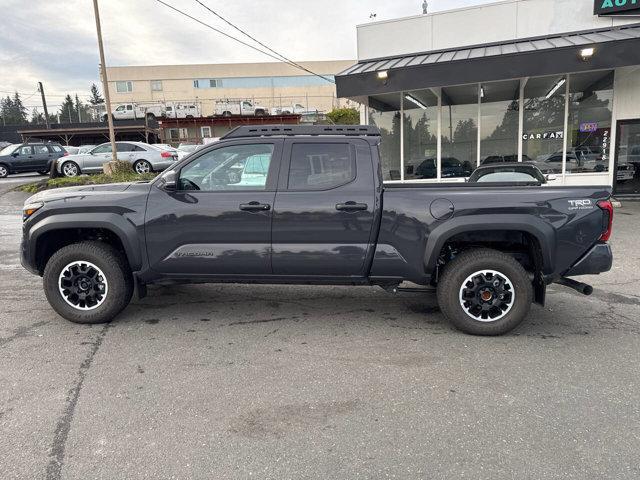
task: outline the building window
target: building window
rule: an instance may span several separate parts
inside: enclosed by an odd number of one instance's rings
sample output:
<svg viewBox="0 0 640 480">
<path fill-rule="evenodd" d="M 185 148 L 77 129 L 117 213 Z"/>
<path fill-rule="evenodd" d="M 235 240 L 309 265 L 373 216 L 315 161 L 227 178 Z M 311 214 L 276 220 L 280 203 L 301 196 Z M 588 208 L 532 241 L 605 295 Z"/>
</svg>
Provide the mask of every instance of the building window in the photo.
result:
<svg viewBox="0 0 640 480">
<path fill-rule="evenodd" d="M 566 173 L 605 172 L 609 170 L 609 157 L 611 132 L 613 94 L 613 83 L 614 75 L 613 71 L 599 71 L 571 75 L 569 79 L 569 107 L 566 167 Z"/>
<path fill-rule="evenodd" d="M 215 88 L 219 86 L 219 81 L 215 79 L 197 79 L 193 81 L 193 84 L 194 88 L 200 89 L 209 88 Z"/>
<path fill-rule="evenodd" d="M 442 88 L 442 130 L 441 178 L 457 178 L 469 176 L 476 166 L 478 159 L 478 104 L 479 88 L 477 84 L 470 85 Z"/>
<path fill-rule="evenodd" d="M 200 130 L 201 130 L 201 137 L 205 138 L 209 138 L 212 137 L 211 126 L 202 126 Z"/>
<path fill-rule="evenodd" d="M 400 94 L 380 95 L 376 102 L 374 99 L 375 108 L 369 108 L 369 124 L 376 126 L 380 129 L 381 135 L 380 154 L 384 181 L 401 180 L 401 167 L 400 146 L 401 142 L 400 131 L 400 114 L 401 98 Z"/>
<path fill-rule="evenodd" d="M 529 78 L 524 88 L 523 135 L 523 161 L 533 161 L 545 173 L 562 173 L 565 114 L 566 80 L 565 76 Z"/>
<path fill-rule="evenodd" d="M 132 92 L 132 82 L 130 81 L 117 81 L 116 84 L 116 92 L 119 93 L 125 93 Z"/>
<path fill-rule="evenodd" d="M 437 177 L 437 144 L 438 110 L 438 97 L 430 90 L 405 92 L 403 98 L 404 126 L 403 124 L 404 179 L 429 179 Z"/>
<path fill-rule="evenodd" d="M 518 161 L 519 100 L 520 96 L 520 80 L 482 84 L 480 88 L 480 164 L 486 164 Z"/>
<path fill-rule="evenodd" d="M 162 81 L 160 80 L 153 80 L 150 82 L 151 86 L 151 91 L 162 91 L 163 89 Z"/>
</svg>

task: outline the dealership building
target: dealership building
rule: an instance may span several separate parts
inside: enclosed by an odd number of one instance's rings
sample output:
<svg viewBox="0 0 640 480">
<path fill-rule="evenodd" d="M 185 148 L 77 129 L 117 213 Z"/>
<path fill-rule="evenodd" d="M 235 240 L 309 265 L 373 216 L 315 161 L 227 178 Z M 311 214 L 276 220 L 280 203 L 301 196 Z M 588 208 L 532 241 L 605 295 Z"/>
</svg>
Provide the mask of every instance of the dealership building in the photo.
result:
<svg viewBox="0 0 640 480">
<path fill-rule="evenodd" d="M 420 182 L 463 181 L 476 166 L 511 161 L 533 162 L 548 175 L 550 185 L 613 185 L 616 195 L 640 194 L 640 0 L 503 0 L 476 6 L 361 25 L 357 27 L 358 62 L 336 75 L 337 96 L 361 102 L 361 122 L 379 126 L 382 133 L 383 176 L 389 182 Z"/>
</svg>

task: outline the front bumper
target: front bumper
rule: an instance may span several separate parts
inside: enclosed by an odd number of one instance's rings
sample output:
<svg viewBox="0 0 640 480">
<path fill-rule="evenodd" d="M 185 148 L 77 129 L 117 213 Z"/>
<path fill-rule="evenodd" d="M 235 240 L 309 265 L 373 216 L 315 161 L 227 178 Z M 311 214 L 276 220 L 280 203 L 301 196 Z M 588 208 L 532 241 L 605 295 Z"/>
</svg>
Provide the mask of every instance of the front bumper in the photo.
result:
<svg viewBox="0 0 640 480">
<path fill-rule="evenodd" d="M 36 266 L 33 262 L 33 259 L 30 254 L 29 249 L 29 244 L 26 239 L 26 237 L 23 233 L 20 249 L 20 261 L 22 266 L 31 273 L 37 275 L 41 275 Z"/>
<path fill-rule="evenodd" d="M 611 249 L 608 243 L 599 243 L 595 245 L 562 276 L 566 277 L 582 275 L 597 274 L 609 271 L 612 266 L 613 258 Z"/>
</svg>

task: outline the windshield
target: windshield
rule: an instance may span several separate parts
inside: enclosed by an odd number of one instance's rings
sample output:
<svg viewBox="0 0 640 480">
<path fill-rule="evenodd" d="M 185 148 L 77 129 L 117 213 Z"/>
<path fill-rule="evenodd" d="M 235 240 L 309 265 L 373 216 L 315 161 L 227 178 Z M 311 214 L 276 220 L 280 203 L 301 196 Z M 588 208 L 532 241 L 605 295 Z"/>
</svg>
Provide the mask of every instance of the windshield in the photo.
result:
<svg viewBox="0 0 640 480">
<path fill-rule="evenodd" d="M 7 146 L 1 150 L 0 151 L 0 155 L 4 156 L 5 155 L 9 155 L 15 151 L 18 147 L 18 145 L 10 145 L 8 146 Z"/>
</svg>

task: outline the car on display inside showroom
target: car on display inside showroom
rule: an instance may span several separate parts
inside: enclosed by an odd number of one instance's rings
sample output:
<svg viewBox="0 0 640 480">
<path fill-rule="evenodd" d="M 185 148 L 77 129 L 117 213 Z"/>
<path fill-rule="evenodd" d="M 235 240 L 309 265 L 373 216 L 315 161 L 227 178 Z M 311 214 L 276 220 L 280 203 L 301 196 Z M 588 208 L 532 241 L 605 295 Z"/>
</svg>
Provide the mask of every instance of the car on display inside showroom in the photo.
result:
<svg viewBox="0 0 640 480">
<path fill-rule="evenodd" d="M 354 285 L 378 285 L 391 292 L 400 292 L 405 281 L 436 288 L 439 305 L 446 318 L 464 332 L 483 335 L 502 334 L 516 327 L 526 317 L 532 302 L 544 303 L 547 284 L 559 283 L 589 295 L 593 288 L 570 277 L 605 272 L 612 267 L 612 254 L 608 242 L 612 229 L 613 212 L 609 186 L 549 187 L 522 181 L 437 184 L 383 184 L 379 152 L 380 130 L 370 126 L 243 126 L 231 131 L 218 142 L 199 149 L 150 182 L 75 187 L 38 193 L 25 201 L 21 262 L 31 272 L 43 277 L 46 296 L 53 309 L 64 318 L 79 323 L 110 322 L 129 302 L 135 289 L 142 298 L 148 284 L 225 282 Z"/>
<path fill-rule="evenodd" d="M 131 163 L 133 170 L 140 174 L 163 170 L 172 165 L 178 160 L 178 152 L 170 151 L 142 142 L 127 141 L 125 142 L 116 142 L 117 156 L 118 160 Z M 74 177 L 84 173 L 98 173 L 103 171 L 103 165 L 112 159 L 112 148 L 109 142 L 101 144 L 84 154 L 69 155 L 57 161 L 56 166 L 58 174 L 67 177 Z"/>
</svg>

